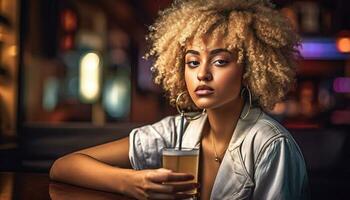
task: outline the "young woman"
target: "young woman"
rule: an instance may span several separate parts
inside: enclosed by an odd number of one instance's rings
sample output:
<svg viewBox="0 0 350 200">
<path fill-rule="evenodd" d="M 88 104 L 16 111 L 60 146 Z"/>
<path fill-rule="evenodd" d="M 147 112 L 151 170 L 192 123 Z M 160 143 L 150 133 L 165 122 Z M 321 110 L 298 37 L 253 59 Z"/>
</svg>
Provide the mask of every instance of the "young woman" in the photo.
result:
<svg viewBox="0 0 350 200">
<path fill-rule="evenodd" d="M 199 182 L 200 199 L 307 199 L 307 176 L 305 164 L 301 151 L 287 130 L 263 111 L 271 108 L 284 97 L 294 82 L 295 70 L 295 59 L 297 55 L 298 37 L 287 20 L 267 2 L 256 0 L 183 0 L 174 2 L 171 7 L 161 12 L 160 16 L 150 30 L 148 39 L 152 45 L 146 57 L 152 57 L 156 60 L 152 68 L 156 83 L 161 85 L 169 96 L 170 101 L 174 106 L 177 96 L 184 92 L 177 104 L 182 109 L 200 111 L 206 109 L 199 119 L 187 122 L 182 142 L 183 147 L 200 147 Z M 198 184 L 188 183 L 170 184 L 193 179 L 191 174 L 177 173 L 161 168 L 161 149 L 172 145 L 171 138 L 175 135 L 178 139 L 180 116 L 170 116 L 154 124 L 134 129 L 127 138 L 76 152 L 58 159 L 51 168 L 50 175 L 52 179 L 91 188 L 122 193 L 140 199 L 184 199 L 190 196 L 179 192 L 198 188 Z"/>
</svg>

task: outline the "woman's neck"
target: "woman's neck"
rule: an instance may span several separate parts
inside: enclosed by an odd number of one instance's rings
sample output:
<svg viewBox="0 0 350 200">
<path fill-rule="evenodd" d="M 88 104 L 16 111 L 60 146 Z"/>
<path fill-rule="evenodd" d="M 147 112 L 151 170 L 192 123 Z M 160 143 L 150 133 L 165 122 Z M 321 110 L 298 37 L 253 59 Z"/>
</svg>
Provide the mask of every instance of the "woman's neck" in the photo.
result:
<svg viewBox="0 0 350 200">
<path fill-rule="evenodd" d="M 244 100 L 242 98 L 238 98 L 238 99 L 219 107 L 219 108 L 212 109 L 208 109 L 207 111 L 209 126 L 209 134 L 213 134 L 215 138 L 215 142 L 222 145 L 227 144 L 231 138 L 234 130 L 236 126 L 238 120 L 240 116 L 240 114 L 244 104 Z"/>
</svg>

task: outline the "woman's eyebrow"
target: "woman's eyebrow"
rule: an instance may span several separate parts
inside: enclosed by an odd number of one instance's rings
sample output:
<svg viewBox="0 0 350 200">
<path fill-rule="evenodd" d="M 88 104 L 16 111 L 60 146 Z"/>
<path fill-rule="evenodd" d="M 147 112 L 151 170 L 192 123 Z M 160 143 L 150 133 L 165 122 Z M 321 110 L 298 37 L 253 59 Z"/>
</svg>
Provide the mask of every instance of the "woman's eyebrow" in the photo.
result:
<svg viewBox="0 0 350 200">
<path fill-rule="evenodd" d="M 187 50 L 185 53 L 185 55 L 189 53 L 192 54 L 199 55 L 201 54 L 197 51 L 193 50 Z"/>
<path fill-rule="evenodd" d="M 208 54 L 213 55 L 223 52 L 226 52 L 230 54 L 231 56 L 232 54 L 232 52 L 226 49 L 220 48 L 219 49 L 215 49 L 209 52 L 211 53 Z"/>
<path fill-rule="evenodd" d="M 232 52 L 226 49 L 221 48 L 217 49 L 211 50 L 209 54 L 212 55 L 214 55 L 222 52 L 226 52 L 232 55 Z M 192 54 L 196 55 L 200 55 L 201 54 L 197 51 L 193 50 L 187 50 L 185 53 L 185 55 L 189 53 Z"/>
</svg>

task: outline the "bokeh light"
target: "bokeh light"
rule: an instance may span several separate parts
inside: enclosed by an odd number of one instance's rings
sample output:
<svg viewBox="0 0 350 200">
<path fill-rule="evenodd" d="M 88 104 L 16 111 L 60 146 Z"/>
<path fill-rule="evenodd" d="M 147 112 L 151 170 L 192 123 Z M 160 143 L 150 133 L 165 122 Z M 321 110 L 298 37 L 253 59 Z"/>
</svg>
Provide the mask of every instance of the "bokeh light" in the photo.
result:
<svg viewBox="0 0 350 200">
<path fill-rule="evenodd" d="M 55 77 L 49 77 L 45 82 L 43 92 L 43 98 L 42 103 L 43 101 L 43 106 L 44 110 L 49 111 L 53 111 L 56 106 L 58 102 L 59 84 L 59 80 Z"/>
<path fill-rule="evenodd" d="M 341 37 L 343 38 L 339 38 L 337 41 L 337 47 L 340 52 L 345 53 L 350 53 L 350 37 Z"/>
<path fill-rule="evenodd" d="M 131 100 L 130 95 L 131 95 L 130 88 L 130 81 L 127 77 L 123 76 L 116 76 L 115 78 L 111 79 L 110 79 L 106 82 L 105 87 L 103 94 L 103 105 L 108 115 L 114 118 L 122 118 L 128 116 L 128 115 L 130 111 L 130 102 Z"/>
<path fill-rule="evenodd" d="M 96 101 L 99 96 L 100 92 L 100 76 L 101 72 L 100 67 L 100 60 L 99 56 L 95 53 L 88 53 L 82 57 L 80 65 L 80 80 L 79 91 L 82 98 L 83 102 L 90 103 Z"/>
<path fill-rule="evenodd" d="M 350 93 L 350 78 L 348 77 L 339 77 L 335 79 L 333 83 L 333 90 L 338 93 Z"/>
</svg>

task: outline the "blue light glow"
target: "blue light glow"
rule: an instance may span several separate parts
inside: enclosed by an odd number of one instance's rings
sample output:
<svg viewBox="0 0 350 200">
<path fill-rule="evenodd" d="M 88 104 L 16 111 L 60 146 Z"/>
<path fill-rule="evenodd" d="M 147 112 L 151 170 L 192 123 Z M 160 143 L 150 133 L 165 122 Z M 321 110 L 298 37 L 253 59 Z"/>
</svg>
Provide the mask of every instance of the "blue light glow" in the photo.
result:
<svg viewBox="0 0 350 200">
<path fill-rule="evenodd" d="M 346 59 L 350 57 L 349 54 L 344 54 L 339 52 L 336 46 L 336 40 L 331 38 L 320 38 L 316 39 L 303 39 L 301 49 L 300 47 L 300 52 L 304 59 L 310 59 L 325 60 L 332 59 L 337 60 Z"/>
<path fill-rule="evenodd" d="M 58 102 L 59 83 L 59 80 L 55 77 L 51 77 L 46 80 L 45 81 L 43 92 L 43 105 L 44 110 L 49 111 L 53 111 L 55 108 Z"/>
<path fill-rule="evenodd" d="M 130 83 L 130 79 L 126 76 L 123 76 L 119 75 L 114 78 L 107 80 L 105 84 L 105 88 L 103 94 L 103 105 L 106 111 L 109 115 L 110 116 L 114 118 L 122 118 L 127 117 L 130 111 L 131 91 Z"/>
</svg>

